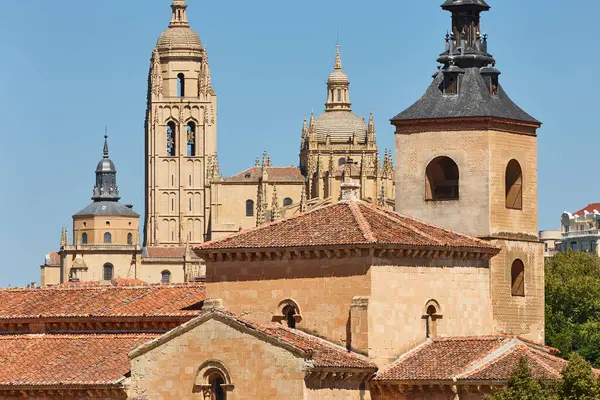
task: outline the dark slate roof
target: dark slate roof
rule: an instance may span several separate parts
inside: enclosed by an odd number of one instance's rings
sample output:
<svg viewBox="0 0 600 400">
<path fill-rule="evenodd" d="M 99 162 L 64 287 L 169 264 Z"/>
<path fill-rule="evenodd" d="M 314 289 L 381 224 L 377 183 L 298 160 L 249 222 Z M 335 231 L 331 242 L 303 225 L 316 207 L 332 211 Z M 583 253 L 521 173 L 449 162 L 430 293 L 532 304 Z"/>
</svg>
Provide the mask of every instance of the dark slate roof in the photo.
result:
<svg viewBox="0 0 600 400">
<path fill-rule="evenodd" d="M 415 103 L 407 109 L 392 118 L 392 122 L 407 120 L 470 117 L 495 117 L 540 124 L 537 120 L 518 107 L 508 96 L 500 85 L 497 96 L 492 96 L 481 75 L 478 68 L 464 68 L 465 72 L 462 76 L 458 95 L 444 95 L 442 89 L 443 73 L 438 74 L 423 96 Z"/>
<path fill-rule="evenodd" d="M 458 6 L 463 6 L 472 5 L 481 7 L 487 9 L 485 10 L 492 8 L 483 0 L 447 0 L 441 7 L 445 9 L 449 7 Z"/>
<path fill-rule="evenodd" d="M 109 215 L 126 216 L 139 217 L 139 214 L 135 213 L 131 208 L 125 205 L 118 202 L 112 201 L 97 201 L 92 203 L 82 210 L 75 214 L 76 216 L 85 215 Z"/>
</svg>

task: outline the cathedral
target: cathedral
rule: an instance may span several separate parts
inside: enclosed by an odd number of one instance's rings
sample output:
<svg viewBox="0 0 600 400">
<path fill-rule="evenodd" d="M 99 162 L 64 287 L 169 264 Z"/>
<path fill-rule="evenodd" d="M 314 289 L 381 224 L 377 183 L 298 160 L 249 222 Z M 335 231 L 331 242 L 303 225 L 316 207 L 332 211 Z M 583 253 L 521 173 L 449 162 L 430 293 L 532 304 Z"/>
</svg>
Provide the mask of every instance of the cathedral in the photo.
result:
<svg viewBox="0 0 600 400">
<path fill-rule="evenodd" d="M 557 379 L 566 364 L 555 349 L 544 346 L 544 260 L 537 234 L 537 131 L 542 125 L 507 96 L 486 36 L 481 34 L 482 15 L 491 9 L 485 0 L 446 0 L 440 7 L 453 16 L 433 79 L 422 97 L 390 120 L 394 129 L 396 166 L 389 151 L 380 158 L 373 117 L 362 118 L 352 112 L 348 76 L 343 70 L 339 46 L 328 81 L 324 113 L 305 119 L 300 136 L 299 167 L 273 166 L 267 152 L 247 169 L 231 177 L 221 177 L 216 147 L 217 105 L 206 48 L 188 24 L 186 0 L 173 0 L 171 24 L 158 40 L 150 65 L 146 125 L 146 196 L 143 243 L 138 230 L 139 216 L 130 205 L 122 204 L 106 136 L 90 204 L 73 216 L 72 242 L 64 227 L 59 251 L 48 255 L 42 269 L 42 289 L 1 290 L 0 327 L 1 332 L 0 398 L 206 399 L 217 400 L 269 399 L 482 400 L 506 384 L 519 359 L 526 358 L 536 378 Z M 36 359 L 41 363 L 34 378 L 28 372 Z M 20 356 L 3 360 L 2 353 Z M 85 358 L 76 349 L 90 352 Z"/>
<path fill-rule="evenodd" d="M 339 45 L 335 56 L 334 71 L 328 76 L 325 112 L 320 116 L 311 115 L 309 123 L 305 118 L 301 134 L 299 167 L 274 166 L 266 152 L 249 168 L 230 177 L 221 176 L 217 150 L 217 96 L 212 84 L 207 48 L 187 20 L 187 5 L 184 0 L 174 0 L 171 6 L 171 23 L 160 36 L 152 53 L 149 73 L 145 130 L 145 210 L 142 241 L 138 230 L 139 216 L 130 205 L 120 204 L 114 163 L 108 158 L 108 146 L 106 136 L 103 157 L 98 166 L 91 205 L 74 215 L 71 242 L 68 228 L 63 228 L 59 252 L 48 254 L 41 268 L 41 285 L 51 285 L 70 282 L 108 281 L 113 278 L 138 279 L 154 283 L 187 282 L 203 280 L 205 264 L 190 251 L 193 246 L 269 222 L 296 215 L 311 208 L 338 201 L 341 197 L 340 185 L 346 178 L 358 179 L 361 184 L 360 199 L 394 210 L 394 175 L 391 151 L 386 150 L 382 161 L 376 142 L 376 131 L 372 113 L 368 121 L 351 112 L 349 76 L 343 71 Z"/>
</svg>

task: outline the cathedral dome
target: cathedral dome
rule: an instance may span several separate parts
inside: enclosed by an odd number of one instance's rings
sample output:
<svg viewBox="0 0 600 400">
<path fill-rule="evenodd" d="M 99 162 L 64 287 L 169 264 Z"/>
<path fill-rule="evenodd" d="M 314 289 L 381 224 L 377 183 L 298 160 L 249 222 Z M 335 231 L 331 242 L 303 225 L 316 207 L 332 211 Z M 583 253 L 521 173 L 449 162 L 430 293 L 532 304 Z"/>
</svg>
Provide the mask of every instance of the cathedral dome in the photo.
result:
<svg viewBox="0 0 600 400">
<path fill-rule="evenodd" d="M 344 143 L 352 141 L 355 134 L 359 143 L 364 143 L 367 138 L 367 127 L 363 119 L 347 110 L 334 110 L 325 112 L 314 121 L 316 129 L 317 137 L 318 142 L 325 142 L 328 134 L 332 142 Z"/>
<path fill-rule="evenodd" d="M 178 50 L 187 50 L 202 51 L 202 43 L 198 34 L 192 29 L 186 26 L 174 26 L 168 28 L 162 33 L 157 42 L 157 48 L 159 51 Z"/>
<path fill-rule="evenodd" d="M 345 84 L 349 84 L 349 80 L 348 75 L 344 72 L 340 70 L 336 70 L 328 76 L 328 84 L 331 85 L 341 84 L 343 85 Z"/>
</svg>

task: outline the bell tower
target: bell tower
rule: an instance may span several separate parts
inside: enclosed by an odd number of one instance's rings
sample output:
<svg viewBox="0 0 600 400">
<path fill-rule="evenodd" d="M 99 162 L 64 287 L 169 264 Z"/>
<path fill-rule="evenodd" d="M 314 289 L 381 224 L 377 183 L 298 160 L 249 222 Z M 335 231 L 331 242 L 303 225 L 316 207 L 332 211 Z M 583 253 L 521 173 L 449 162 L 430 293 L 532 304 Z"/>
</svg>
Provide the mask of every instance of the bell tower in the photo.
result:
<svg viewBox="0 0 600 400">
<path fill-rule="evenodd" d="M 185 0 L 173 0 L 171 7 L 171 21 L 168 28 L 161 35 L 152 54 L 148 90 L 148 105 L 145 124 L 146 176 L 146 205 L 144 235 L 144 246 L 183 246 L 187 243 L 198 244 L 209 239 L 210 197 L 210 179 L 217 168 L 216 143 L 216 94 L 212 87 L 207 51 L 196 32 L 190 28 L 187 18 L 187 5 Z"/>
<path fill-rule="evenodd" d="M 496 60 L 488 51 L 488 36 L 481 33 L 481 14 L 491 8 L 484 0 L 447 0 L 441 7 L 452 14 L 452 26 L 445 38 L 445 48 L 437 59 L 439 66 L 428 89 L 418 101 L 391 120 L 395 127 L 396 175 L 396 209 L 400 212 L 446 228 L 488 240 L 503 250 L 490 261 L 494 331 L 524 335 L 538 342 L 544 342 L 544 270 L 541 246 L 538 242 L 537 147 L 537 130 L 542 124 L 525 112 L 509 98 L 499 81 L 500 72 L 496 67 Z"/>
</svg>

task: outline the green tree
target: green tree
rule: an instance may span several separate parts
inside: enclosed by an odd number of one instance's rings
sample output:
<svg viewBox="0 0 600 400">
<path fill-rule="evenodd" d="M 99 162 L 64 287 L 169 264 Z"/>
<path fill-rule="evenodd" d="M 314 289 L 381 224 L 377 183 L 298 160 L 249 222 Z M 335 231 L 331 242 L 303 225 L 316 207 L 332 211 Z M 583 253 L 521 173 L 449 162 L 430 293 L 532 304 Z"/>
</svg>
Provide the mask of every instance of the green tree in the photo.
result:
<svg viewBox="0 0 600 400">
<path fill-rule="evenodd" d="M 545 270 L 546 286 L 545 290 L 546 296 L 545 312 L 546 316 L 546 343 L 550 346 L 557 348 L 561 351 L 561 355 L 565 356 L 575 351 L 595 366 L 600 366 L 600 260 L 597 256 L 581 252 L 570 252 L 562 254 L 558 254 L 551 260 L 546 263 Z"/>
<path fill-rule="evenodd" d="M 550 388 L 541 381 L 533 377 L 531 369 L 527 361 L 523 356 L 516 367 L 513 371 L 506 388 L 498 391 L 492 395 L 491 400 L 529 400 L 552 399 L 556 398 Z"/>
<path fill-rule="evenodd" d="M 582 357 L 576 353 L 572 353 L 569 358 L 569 364 L 562 372 L 562 380 L 559 386 L 560 396 L 561 400 L 600 400 L 600 390 L 598 381 L 593 374 L 591 364 Z"/>
</svg>

